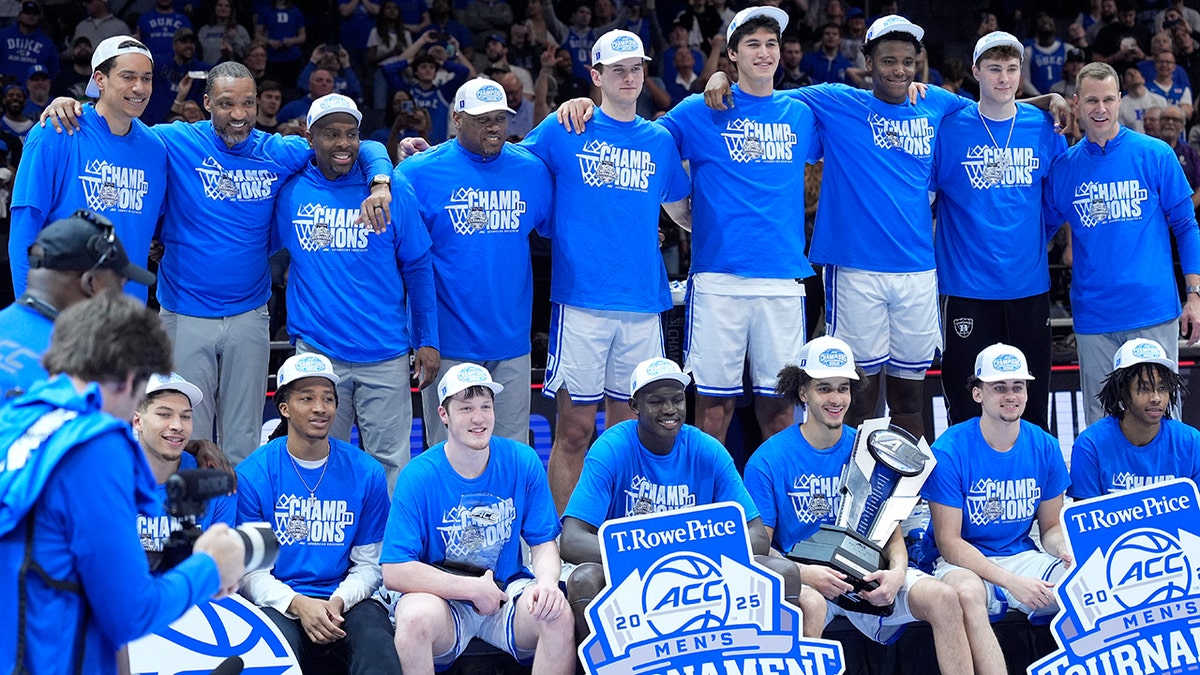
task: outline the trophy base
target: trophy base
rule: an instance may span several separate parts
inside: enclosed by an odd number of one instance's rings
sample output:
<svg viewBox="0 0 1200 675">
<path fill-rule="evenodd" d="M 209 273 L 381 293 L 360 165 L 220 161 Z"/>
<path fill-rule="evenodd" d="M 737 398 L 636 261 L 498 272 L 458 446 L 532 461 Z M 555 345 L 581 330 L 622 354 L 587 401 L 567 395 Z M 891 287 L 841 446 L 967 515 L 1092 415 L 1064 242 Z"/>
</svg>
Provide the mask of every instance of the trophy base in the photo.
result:
<svg viewBox="0 0 1200 675">
<path fill-rule="evenodd" d="M 879 586 L 878 582 L 862 580 L 864 576 L 887 567 L 888 563 L 882 549 L 853 530 L 822 524 L 819 530 L 810 539 L 798 543 L 785 555 L 791 560 L 805 564 L 824 565 L 846 575 L 846 581 L 854 587 L 854 591 L 839 596 L 836 601 L 838 605 L 849 611 L 885 616 L 891 615 L 894 606 L 878 606 L 858 597 L 858 593 L 875 590 Z"/>
</svg>

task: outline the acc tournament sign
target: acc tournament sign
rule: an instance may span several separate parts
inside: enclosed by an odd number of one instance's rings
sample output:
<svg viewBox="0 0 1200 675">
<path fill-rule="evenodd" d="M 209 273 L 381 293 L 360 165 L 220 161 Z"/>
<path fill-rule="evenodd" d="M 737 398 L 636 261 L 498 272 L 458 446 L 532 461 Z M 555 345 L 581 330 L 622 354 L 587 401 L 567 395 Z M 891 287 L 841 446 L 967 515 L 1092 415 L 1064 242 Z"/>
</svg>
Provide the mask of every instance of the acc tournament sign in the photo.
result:
<svg viewBox="0 0 1200 675">
<path fill-rule="evenodd" d="M 1061 649 L 1028 667 L 1032 675 L 1149 675 L 1155 673 L 1200 673 L 1200 536 L 1200 494 L 1192 481 L 1179 479 L 1071 504 L 1063 510 L 1062 521 L 1067 540 L 1077 563 L 1060 582 L 1056 590 L 1061 610 L 1052 627 Z"/>
<path fill-rule="evenodd" d="M 721 675 L 728 673 L 760 675 L 836 675 L 843 672 L 843 655 L 840 643 L 802 638 L 800 611 L 783 601 L 782 582 L 777 575 L 752 563 L 744 511 L 736 502 L 606 521 L 599 530 L 607 587 L 587 608 L 587 619 L 593 634 L 579 647 L 580 659 L 589 675 Z"/>
</svg>

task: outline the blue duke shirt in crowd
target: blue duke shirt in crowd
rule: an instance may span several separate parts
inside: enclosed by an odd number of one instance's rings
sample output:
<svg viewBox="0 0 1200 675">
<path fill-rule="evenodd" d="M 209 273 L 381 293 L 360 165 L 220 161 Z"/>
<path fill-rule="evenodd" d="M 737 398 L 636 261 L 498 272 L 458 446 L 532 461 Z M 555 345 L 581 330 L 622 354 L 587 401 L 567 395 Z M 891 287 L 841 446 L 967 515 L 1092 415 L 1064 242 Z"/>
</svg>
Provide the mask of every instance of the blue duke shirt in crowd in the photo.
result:
<svg viewBox="0 0 1200 675">
<path fill-rule="evenodd" d="M 951 296 L 988 300 L 1011 300 L 1046 293 L 1050 283 L 1045 245 L 1062 223 L 1042 221 L 1041 203 L 1044 181 L 1054 158 L 1066 151 L 1066 141 L 1053 131 L 1053 122 L 1049 114 L 1025 104 L 1017 104 L 1017 114 L 1009 120 L 995 121 L 982 117 L 977 103 L 973 103 L 944 120 L 937 136 L 934 167 L 934 187 L 938 189 L 935 246 L 939 292 Z M 979 245 L 991 241 L 996 245 Z"/>
<path fill-rule="evenodd" d="M 170 116 L 170 110 L 179 93 L 179 83 L 187 73 L 194 71 L 207 71 L 211 69 L 210 65 L 195 58 L 181 65 L 172 58 L 154 61 L 154 80 L 150 100 L 141 118 L 146 124 L 156 124 L 165 120 Z M 197 81 L 192 86 L 185 100 L 190 100 L 202 106 L 205 91 L 204 81 Z"/>
<path fill-rule="evenodd" d="M 413 562 L 492 570 L 495 579 L 506 584 L 519 577 L 532 575 L 522 565 L 521 538 L 531 547 L 554 540 L 561 530 L 544 468 L 532 448 L 505 438 L 491 437 L 488 464 L 481 475 L 472 479 L 464 478 L 454 470 L 446 456 L 444 443 L 437 444 L 411 460 L 400 474 L 395 488 L 380 560 L 382 564 Z"/>
<path fill-rule="evenodd" d="M 293 6 L 282 8 L 272 6 L 258 10 L 256 16 L 257 22 L 264 27 L 267 40 L 281 40 L 297 37 L 299 30 L 305 26 L 305 19 L 301 10 Z M 287 62 L 298 61 L 302 56 L 299 44 L 280 48 L 268 47 L 267 54 L 269 62 Z"/>
<path fill-rule="evenodd" d="M 693 235 L 691 273 L 718 272 L 750 277 L 796 279 L 810 276 L 814 273 L 804 254 L 804 163 L 818 159 L 821 150 L 813 114 L 807 105 L 778 93 L 763 98 L 747 94 L 734 84 L 733 89 L 734 108 L 718 112 L 705 107 L 702 95 L 691 95 L 660 120 L 676 139 L 682 158 L 689 161 L 692 180 Z"/>
<path fill-rule="evenodd" d="M 157 485 L 157 494 L 162 503 L 161 507 L 152 514 L 138 513 L 137 520 L 138 533 L 144 550 L 150 552 L 160 552 L 169 540 L 171 532 L 179 528 L 179 519 L 169 514 L 166 508 L 167 492 L 167 483 L 162 483 Z M 237 499 L 235 495 L 223 495 L 210 499 L 206 505 L 205 512 L 194 521 L 201 530 L 207 530 L 215 523 L 224 523 L 232 527 L 236 524 L 237 508 Z M 185 471 L 198 468 L 195 457 L 185 452 L 181 456 L 178 471 Z"/>
<path fill-rule="evenodd" d="M 111 134 L 105 119 L 90 105 L 84 105 L 79 130 L 73 135 L 55 133 L 53 128 L 34 125 L 26 141 L 18 180 L 14 186 L 9 253 L 14 291 L 18 297 L 25 291 L 28 268 L 27 250 L 45 226 L 82 208 L 101 214 L 114 223 L 115 231 L 132 262 L 145 267 L 168 184 L 166 147 L 161 139 L 139 120 L 134 119 L 129 133 L 123 136 Z M 127 287 L 128 293 L 144 300 L 149 289 L 131 282 Z"/>
<path fill-rule="evenodd" d="M 1098 334 L 1154 326 L 1180 317 L 1181 310 L 1171 253 L 1171 236 L 1174 232 L 1183 273 L 1200 273 L 1200 236 L 1190 197 L 1193 193 L 1171 148 L 1165 142 L 1122 128 L 1103 148 L 1084 138 L 1053 163 L 1045 191 L 1046 221 L 1070 223 L 1074 254 L 1071 300 L 1075 330 L 1083 334 Z"/>
<path fill-rule="evenodd" d="M 137 27 L 141 40 L 151 52 L 156 63 L 170 61 L 174 56 L 173 38 L 177 30 L 182 27 L 193 28 L 192 24 L 188 16 L 178 11 L 163 13 L 155 10 L 143 13 L 139 18 Z"/>
<path fill-rule="evenodd" d="M 259 448 L 238 465 L 237 523 L 269 522 L 280 542 L 280 555 L 270 574 L 303 596 L 329 598 L 352 568 L 351 548 L 382 542 L 387 517 L 388 501 L 385 475 L 381 464 L 359 448 L 330 437 L 330 452 L 324 465 L 314 468 L 300 467 L 287 450 L 287 437 L 280 437 Z M 316 488 L 314 500 L 310 494 L 310 486 Z"/>
<path fill-rule="evenodd" d="M 53 41 L 39 29 L 35 29 L 28 35 L 22 33 L 19 24 L 14 24 L 0 31 L 0 75 L 13 78 L 18 82 L 24 82 L 30 66 L 37 65 L 44 66 L 52 78 L 59 70 L 58 51 Z"/>
<path fill-rule="evenodd" d="M 1050 87 L 1062 79 L 1062 72 L 1068 50 L 1072 49 L 1065 42 L 1056 39 L 1049 47 L 1040 46 L 1034 38 L 1024 41 L 1025 48 L 1025 58 L 1029 63 L 1029 81 L 1039 94 L 1050 93 Z"/>
<path fill-rule="evenodd" d="M 47 377 L 47 373 L 41 364 L 41 357 L 49 346 L 54 321 L 26 304 L 18 302 L 0 310 L 0 401 L 12 392 L 29 390 L 34 383 Z"/>
<path fill-rule="evenodd" d="M 983 438 L 978 417 L 948 428 L 932 446 L 937 463 L 923 487 L 922 496 L 930 501 L 962 510 L 962 538 L 988 556 L 1006 556 L 1037 548 L 1030 536 L 1031 527 L 1041 503 L 1062 494 L 1071 483 L 1058 440 L 1027 421 L 1021 420 L 1017 441 L 1008 452 L 999 452 L 991 448 Z"/>
<path fill-rule="evenodd" d="M 1121 431 L 1119 419 L 1107 416 L 1094 424 L 1090 425 L 1077 437 L 1072 452 L 1070 496 L 1075 499 L 1084 499 L 1144 486 L 1177 478 L 1188 478 L 1200 483 L 1200 431 L 1177 420 L 1164 419 L 1155 438 L 1144 447 L 1133 446 Z"/>
<path fill-rule="evenodd" d="M 748 521 L 760 516 L 759 510 L 744 485 L 729 454 L 717 440 L 693 426 L 683 425 L 670 452 L 660 456 L 645 448 L 637 437 L 638 420 L 627 420 L 607 429 L 593 444 L 587 454 L 580 478 L 563 515 L 575 518 L 598 528 L 606 521 L 615 518 L 670 511 L 695 506 L 727 501 L 737 502 L 743 507 Z"/>
<path fill-rule="evenodd" d="M 567 131 L 551 115 L 531 131 L 522 144 L 543 160 L 555 178 L 555 213 L 551 230 L 552 250 L 551 301 L 561 304 L 590 309 L 658 313 L 672 307 L 664 265 L 657 238 L 660 205 L 688 197 L 689 185 L 676 145 L 666 128 L 638 117 L 629 123 L 614 120 L 597 107 L 583 135 Z"/>
<path fill-rule="evenodd" d="M 210 120 L 191 124 L 180 122 L 152 128 L 166 144 L 171 171 L 161 236 L 165 249 L 159 272 L 158 299 L 163 308 L 184 315 L 209 318 L 233 316 L 264 305 L 270 294 L 268 251 L 275 197 L 287 177 L 302 170 L 312 159 L 312 151 L 302 137 L 282 137 L 253 129 L 248 139 L 229 149 L 216 134 Z M 391 173 L 392 164 L 382 145 L 367 141 L 361 144 L 359 166 L 363 177 Z"/>
<path fill-rule="evenodd" d="M 167 626 L 191 606 L 216 594 L 220 583 L 218 568 L 210 555 L 196 554 L 161 576 L 152 576 L 135 531 L 137 512 L 161 508 L 155 493 L 154 476 L 126 423 L 101 412 L 101 393 L 94 383 L 80 394 L 65 375 L 44 382 L 0 410 L 0 443 L 13 449 L 23 436 L 32 452 L 25 463 L 15 461 L 11 449 L 0 478 L 0 596 L 10 599 L 0 604 L 0 669 L 13 673 L 18 635 L 18 572 L 25 554 L 26 518 L 34 518 L 33 559 L 50 578 L 82 585 L 87 598 L 69 590 L 52 588 L 32 571 L 25 589 L 25 670 L 50 673 L 78 672 L 116 674 L 116 651 L 127 642 Z M 48 435 L 36 442 L 24 434 L 37 422 Z M 84 647 L 82 657 L 74 651 L 79 643 Z"/>
<path fill-rule="evenodd" d="M 535 228 L 544 233 L 551 215 L 553 182 L 543 162 L 523 147 L 506 143 L 498 156 L 486 158 L 471 152 L 452 139 L 402 162 L 396 170 L 412 183 L 425 227 L 432 242 L 433 269 L 435 277 L 440 351 L 444 357 L 460 360 L 504 360 L 529 353 L 533 286 L 528 233 Z"/>
<path fill-rule="evenodd" d="M 835 445 L 823 450 L 816 449 L 804 438 L 799 425 L 794 425 L 771 437 L 758 448 L 747 462 L 744 474 L 746 488 L 759 510 L 765 526 L 773 529 L 772 545 L 785 554 L 796 544 L 813 536 L 821 524 L 834 525 L 840 500 L 841 476 L 851 456 L 857 430 L 843 425 L 841 437 Z"/>
<path fill-rule="evenodd" d="M 816 117 L 824 146 L 824 168 L 821 204 L 818 209 L 810 254 L 812 262 L 886 273 L 908 273 L 935 269 L 932 230 L 933 226 L 928 201 L 936 132 L 944 118 L 968 105 L 970 101 L 933 86 L 918 103 L 891 104 L 878 99 L 872 92 L 835 83 L 788 90 L 782 93 L 807 103 Z M 870 176 L 871 194 L 863 194 L 863 176 Z"/>
<path fill-rule="evenodd" d="M 396 173 L 392 185 L 392 222 L 384 233 L 375 233 L 370 227 L 356 222 L 366 191 L 365 180 L 356 170 L 331 182 L 312 162 L 300 173 L 287 181 L 275 205 L 275 238 L 291 255 L 291 269 L 287 291 L 288 331 L 292 341 L 303 340 L 322 353 L 342 361 L 368 363 L 395 358 L 418 346 L 438 347 L 437 318 L 429 236 L 419 220 L 416 197 L 406 178 Z M 406 311 L 406 295 L 412 320 Z"/>
</svg>

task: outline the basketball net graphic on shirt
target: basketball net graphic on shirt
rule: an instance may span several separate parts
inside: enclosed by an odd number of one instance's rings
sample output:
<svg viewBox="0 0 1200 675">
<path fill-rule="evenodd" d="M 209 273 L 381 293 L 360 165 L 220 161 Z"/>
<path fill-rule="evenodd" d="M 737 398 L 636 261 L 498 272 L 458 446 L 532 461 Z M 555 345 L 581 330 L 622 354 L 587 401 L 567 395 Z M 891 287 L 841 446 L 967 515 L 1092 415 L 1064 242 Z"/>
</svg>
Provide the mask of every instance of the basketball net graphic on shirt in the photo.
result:
<svg viewBox="0 0 1200 675">
<path fill-rule="evenodd" d="M 329 249 L 335 251 L 365 251 L 368 247 L 369 238 L 373 231 L 365 224 L 355 222 L 359 215 L 359 208 L 342 208 L 320 204 L 308 203 L 298 207 L 292 221 L 301 250 L 308 252 Z"/>
<path fill-rule="evenodd" d="M 465 236 L 484 231 L 515 231 L 520 229 L 520 216 L 526 212 L 527 205 L 517 190 L 481 190 L 461 186 L 450 195 L 450 203 L 444 207 L 450 217 L 454 233 Z"/>
<path fill-rule="evenodd" d="M 674 484 L 657 484 L 642 476 L 638 475 L 632 478 L 629 487 L 624 490 L 626 499 L 625 516 L 635 516 L 663 512 L 692 507 L 697 504 L 696 498 L 686 483 Z"/>
<path fill-rule="evenodd" d="M 327 224 L 318 222 L 315 217 L 319 205 L 309 204 L 304 204 L 297 211 L 297 215 L 293 222 L 301 248 L 305 251 L 315 251 L 327 247 L 332 240 L 331 230 Z"/>
<path fill-rule="evenodd" d="M 761 123 L 743 118 L 739 118 L 728 122 L 726 131 L 722 133 L 730 159 L 738 163 L 746 163 L 758 161 L 777 162 L 788 162 L 792 160 L 792 149 L 798 140 L 788 123 Z"/>
<path fill-rule="evenodd" d="M 649 152 L 642 150 L 621 148 L 600 140 L 589 140 L 576 155 L 579 161 L 582 181 L 589 187 L 610 187 L 645 192 L 649 184 L 649 177 L 655 174 L 656 168 Z"/>
<path fill-rule="evenodd" d="M 1005 522 L 1013 522 L 1032 518 L 1036 516 L 1036 509 L 1041 500 L 1041 489 L 1032 478 L 1008 480 L 996 480 L 988 478 L 979 481 L 971 486 L 966 496 L 966 509 L 970 523 L 979 526 L 998 521 Z"/>
<path fill-rule="evenodd" d="M 271 171 L 261 169 L 227 170 L 212 156 L 203 159 L 201 167 L 195 168 L 202 180 L 205 197 L 212 200 L 219 201 L 239 199 L 243 201 L 258 201 L 271 198 L 271 185 L 278 180 L 278 175 Z"/>
<path fill-rule="evenodd" d="M 874 144 L 883 150 L 896 150 L 920 158 L 931 157 L 935 130 L 927 118 L 918 118 L 895 120 L 871 113 L 867 120 L 872 132 Z"/>
<path fill-rule="evenodd" d="M 516 511 L 512 498 L 501 499 L 494 495 L 483 493 L 461 495 L 459 504 L 444 512 L 439 530 L 445 549 L 445 561 L 461 563 L 480 569 L 494 569 L 504 546 L 512 537 Z"/>
<path fill-rule="evenodd" d="M 78 178 L 84 191 L 86 207 L 94 211 L 128 211 L 139 212 L 143 207 L 143 197 L 150 191 L 144 169 L 121 167 L 104 160 L 97 159 L 90 162 L 84 167 L 83 172 Z"/>
<path fill-rule="evenodd" d="M 961 163 L 967 174 L 971 187 L 978 190 L 984 190 L 999 186 L 1025 186 L 1032 185 L 1032 173 L 1040 167 L 1040 159 L 1033 153 L 1032 148 L 999 148 L 983 145 L 978 145 L 967 149 L 966 159 Z"/>
<path fill-rule="evenodd" d="M 1072 204 L 1081 224 L 1086 228 L 1093 227 L 1104 221 L 1134 220 L 1142 217 L 1141 203 L 1149 197 L 1148 190 L 1142 188 L 1138 179 L 1107 182 L 1084 182 L 1076 187 Z"/>
<path fill-rule="evenodd" d="M 787 493 L 796 516 L 801 523 L 807 524 L 825 522 L 832 524 L 833 520 L 830 516 L 838 509 L 840 480 L 838 476 L 824 477 L 811 474 L 804 474 L 795 478 L 791 488 Z"/>
<path fill-rule="evenodd" d="M 275 504 L 273 516 L 274 523 L 273 530 L 281 545 L 285 546 L 304 543 L 319 545 L 339 545 L 348 544 L 345 529 L 355 524 L 356 518 L 355 513 L 349 509 L 346 501 L 303 497 L 292 494 L 279 495 Z"/>
</svg>

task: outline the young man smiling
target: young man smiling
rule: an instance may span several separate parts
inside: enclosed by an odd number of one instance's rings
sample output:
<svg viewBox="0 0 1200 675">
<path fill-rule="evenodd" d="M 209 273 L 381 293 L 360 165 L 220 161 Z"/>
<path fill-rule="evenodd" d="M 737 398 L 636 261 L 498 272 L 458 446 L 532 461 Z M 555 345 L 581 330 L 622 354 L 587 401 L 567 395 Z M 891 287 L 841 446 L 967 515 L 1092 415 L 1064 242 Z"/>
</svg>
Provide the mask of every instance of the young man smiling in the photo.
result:
<svg viewBox="0 0 1200 675">
<path fill-rule="evenodd" d="M 1139 337 L 1124 343 L 1114 357 L 1113 369 L 1105 380 L 1099 396 L 1107 416 L 1086 428 L 1077 438 L 1072 452 L 1070 497 L 1084 499 L 1182 477 L 1200 481 L 1200 431 L 1171 417 L 1186 389 L 1175 362 L 1166 356 L 1166 351 L 1159 343 Z"/>
<path fill-rule="evenodd" d="M 1021 418 L 1027 402 L 1026 384 L 1031 378 L 1024 355 L 1016 348 L 998 343 L 980 351 L 969 386 L 982 411 L 981 416 L 948 428 L 932 446 L 937 463 L 922 491 L 930 506 L 932 528 L 939 555 L 934 576 L 955 586 L 964 605 L 986 604 L 988 614 L 997 619 L 1010 608 L 1046 620 L 1058 610 L 1053 587 L 1073 561 L 1065 541 L 1059 517 L 1069 477 L 1057 439 Z M 1040 550 L 1029 535 L 1035 519 L 1040 533 Z M 1004 665 L 998 648 L 989 655 L 988 663 Z"/>
<path fill-rule="evenodd" d="M 839 508 L 841 477 L 853 449 L 856 430 L 843 424 L 862 376 L 848 344 L 836 338 L 823 336 L 808 342 L 797 354 L 794 365 L 786 365 L 779 374 L 778 391 L 791 406 L 799 405 L 807 413 L 804 423 L 791 426 L 763 443 L 749 460 L 745 471 L 746 487 L 760 509 L 764 525 L 775 549 L 783 554 L 815 534 L 821 524 L 833 524 Z M 910 566 L 899 524 L 885 547 L 889 568 L 870 573 L 863 578 L 879 582 L 879 588 L 859 595 L 876 606 L 895 605 L 889 617 L 845 610 L 834 601 L 840 594 L 854 590 L 843 574 L 827 566 L 794 564 L 804 583 L 801 606 L 805 609 L 804 635 L 817 638 L 834 616 L 845 616 L 865 635 L 886 645 L 897 639 L 906 624 L 923 619 L 931 624 L 939 667 L 944 673 L 971 673 L 973 660 L 976 673 L 1004 673 L 987 660 L 1000 650 L 980 601 L 974 608 L 961 606 L 953 588 Z"/>
<path fill-rule="evenodd" d="M 1067 149 L 1048 114 L 1016 100 L 1025 50 L 1015 36 L 999 31 L 984 35 L 975 45 L 973 73 L 980 85 L 980 100 L 944 120 L 937 136 L 933 177 L 938 196 L 935 240 L 938 292 L 942 294 L 945 326 L 942 381 L 951 425 L 979 415 L 979 406 L 962 384 L 970 376 L 976 354 L 998 340 L 1016 346 L 1027 356 L 1034 379 L 1029 384 L 1025 419 L 1047 430 L 1051 357 L 1049 314 L 1049 271 L 1045 245 L 1061 223 L 1042 223 L 1042 189 L 1052 161 Z"/>
</svg>

